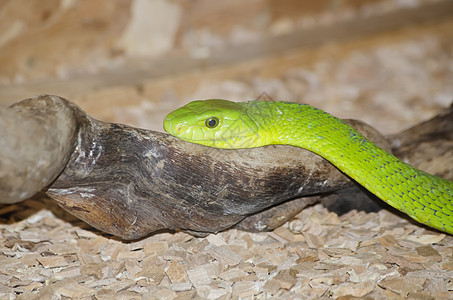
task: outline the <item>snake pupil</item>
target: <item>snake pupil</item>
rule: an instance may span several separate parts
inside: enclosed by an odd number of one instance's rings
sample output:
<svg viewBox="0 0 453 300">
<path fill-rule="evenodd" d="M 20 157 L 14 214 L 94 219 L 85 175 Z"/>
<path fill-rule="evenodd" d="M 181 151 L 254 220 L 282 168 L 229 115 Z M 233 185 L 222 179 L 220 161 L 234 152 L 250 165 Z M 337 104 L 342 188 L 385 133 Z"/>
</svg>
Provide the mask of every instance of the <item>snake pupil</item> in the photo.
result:
<svg viewBox="0 0 453 300">
<path fill-rule="evenodd" d="M 207 121 L 205 123 L 208 128 L 213 128 L 217 126 L 219 122 L 218 118 L 214 117 L 211 117 L 205 120 Z"/>
</svg>

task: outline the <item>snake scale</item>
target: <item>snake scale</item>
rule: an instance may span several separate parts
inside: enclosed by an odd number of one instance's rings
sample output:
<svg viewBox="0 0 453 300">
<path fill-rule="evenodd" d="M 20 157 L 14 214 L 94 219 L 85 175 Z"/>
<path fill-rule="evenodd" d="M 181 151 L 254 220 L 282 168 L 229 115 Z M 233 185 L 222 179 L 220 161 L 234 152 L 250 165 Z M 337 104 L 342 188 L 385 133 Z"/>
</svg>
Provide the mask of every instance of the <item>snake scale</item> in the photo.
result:
<svg viewBox="0 0 453 300">
<path fill-rule="evenodd" d="M 382 200 L 419 222 L 436 229 L 453 234 L 453 182 L 435 176 L 410 166 L 377 146 L 341 120 L 328 113 L 309 105 L 278 101 L 262 101 L 234 102 L 218 99 L 211 99 L 202 101 L 194 101 L 168 114 L 164 121 L 164 128 L 168 133 L 186 141 L 212 147 L 228 149 L 250 148 L 278 144 L 295 146 L 309 150 L 321 156 Z"/>
</svg>

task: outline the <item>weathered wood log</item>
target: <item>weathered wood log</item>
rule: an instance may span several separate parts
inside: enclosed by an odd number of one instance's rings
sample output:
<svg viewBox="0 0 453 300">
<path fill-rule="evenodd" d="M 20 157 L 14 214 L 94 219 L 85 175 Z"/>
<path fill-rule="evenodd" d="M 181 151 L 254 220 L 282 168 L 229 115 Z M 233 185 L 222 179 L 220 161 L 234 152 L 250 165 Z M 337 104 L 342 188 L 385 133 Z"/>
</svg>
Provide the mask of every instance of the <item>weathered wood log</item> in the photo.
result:
<svg viewBox="0 0 453 300">
<path fill-rule="evenodd" d="M 286 146 L 276 146 L 239 150 L 224 150 L 211 148 L 185 142 L 163 133 L 133 128 L 128 126 L 101 122 L 86 116 L 79 119 L 79 142 L 64 171 L 47 191 L 48 195 L 73 214 L 95 227 L 126 239 L 138 238 L 157 230 L 176 229 L 187 231 L 198 235 L 227 229 L 250 215 L 293 198 L 338 190 L 351 184 L 347 178 L 322 158 L 302 149 Z M 304 205 L 299 205 L 299 210 L 314 200 L 306 199 Z"/>
<path fill-rule="evenodd" d="M 0 112 L 0 123 L 4 125 L 0 138 L 0 202 L 9 203 L 22 200 L 43 189 L 61 206 L 74 215 L 102 231 L 127 239 L 136 239 L 160 230 L 182 230 L 199 235 L 223 230 L 235 226 L 247 230 L 271 230 L 308 205 L 317 201 L 322 197 L 312 195 L 329 194 L 322 199 L 339 199 L 341 190 L 347 188 L 352 195 L 347 196 L 353 200 L 356 193 L 361 198 L 370 199 L 359 189 L 353 189 L 354 184 L 345 176 L 324 159 L 306 150 L 288 146 L 271 146 L 252 149 L 234 150 L 221 150 L 184 142 L 163 133 L 99 121 L 92 118 L 71 102 L 59 97 L 45 95 L 20 102 Z M 351 121 L 353 126 L 380 145 L 389 149 L 385 139 L 379 133 L 363 123 Z"/>
</svg>

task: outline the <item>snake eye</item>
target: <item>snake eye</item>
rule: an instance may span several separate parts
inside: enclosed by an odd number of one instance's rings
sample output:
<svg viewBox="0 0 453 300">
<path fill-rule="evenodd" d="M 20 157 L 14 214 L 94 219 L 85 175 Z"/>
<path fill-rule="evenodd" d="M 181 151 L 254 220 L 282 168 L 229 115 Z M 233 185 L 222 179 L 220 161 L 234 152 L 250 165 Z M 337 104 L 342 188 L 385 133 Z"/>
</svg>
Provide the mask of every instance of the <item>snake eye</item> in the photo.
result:
<svg viewBox="0 0 453 300">
<path fill-rule="evenodd" d="M 215 117 L 210 117 L 206 119 L 205 124 L 208 128 L 213 128 L 217 127 L 219 123 L 219 119 Z"/>
</svg>

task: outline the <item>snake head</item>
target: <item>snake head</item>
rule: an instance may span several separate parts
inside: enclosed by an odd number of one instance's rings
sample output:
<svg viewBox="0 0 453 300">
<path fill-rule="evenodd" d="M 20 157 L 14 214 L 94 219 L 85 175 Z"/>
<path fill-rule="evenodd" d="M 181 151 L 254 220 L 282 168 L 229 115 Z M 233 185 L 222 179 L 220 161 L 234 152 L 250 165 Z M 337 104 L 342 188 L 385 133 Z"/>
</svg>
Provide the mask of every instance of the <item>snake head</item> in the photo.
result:
<svg viewBox="0 0 453 300">
<path fill-rule="evenodd" d="M 247 114 L 244 107 L 241 103 L 218 99 L 202 100 L 191 102 L 167 115 L 164 121 L 164 129 L 170 134 L 185 141 L 191 142 L 213 147 L 229 149 L 236 148 L 248 148 L 257 147 L 256 142 L 259 138 L 256 124 Z"/>
</svg>

